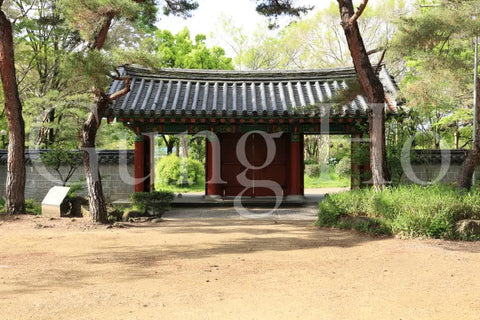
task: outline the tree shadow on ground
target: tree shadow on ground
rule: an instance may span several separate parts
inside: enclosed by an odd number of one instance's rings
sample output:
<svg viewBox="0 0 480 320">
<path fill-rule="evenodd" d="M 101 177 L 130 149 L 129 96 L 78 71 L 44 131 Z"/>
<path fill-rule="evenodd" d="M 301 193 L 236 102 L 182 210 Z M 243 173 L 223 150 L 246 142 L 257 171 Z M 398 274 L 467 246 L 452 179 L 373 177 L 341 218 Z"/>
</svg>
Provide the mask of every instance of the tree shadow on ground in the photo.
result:
<svg viewBox="0 0 480 320">
<path fill-rule="evenodd" d="M 202 242 L 184 245 L 159 243 L 155 245 L 150 245 L 139 244 L 103 247 L 90 255 L 77 257 L 93 264 L 106 264 L 119 263 L 131 267 L 138 276 L 142 269 L 173 261 L 187 259 L 200 259 L 225 255 L 236 255 L 243 256 L 258 252 L 271 251 L 288 252 L 288 251 L 330 247 L 347 248 L 358 246 L 365 242 L 381 241 L 385 238 L 367 236 L 353 232 L 336 230 L 320 229 L 316 227 L 311 223 L 276 223 L 268 221 L 204 221 L 198 223 L 187 221 L 170 223 L 166 226 L 160 226 L 150 227 L 164 233 L 173 234 L 203 234 L 210 233 L 215 235 L 219 234 L 234 233 L 238 234 L 237 238 L 225 240 Z M 266 227 L 264 230 L 252 227 L 259 224 Z"/>
</svg>

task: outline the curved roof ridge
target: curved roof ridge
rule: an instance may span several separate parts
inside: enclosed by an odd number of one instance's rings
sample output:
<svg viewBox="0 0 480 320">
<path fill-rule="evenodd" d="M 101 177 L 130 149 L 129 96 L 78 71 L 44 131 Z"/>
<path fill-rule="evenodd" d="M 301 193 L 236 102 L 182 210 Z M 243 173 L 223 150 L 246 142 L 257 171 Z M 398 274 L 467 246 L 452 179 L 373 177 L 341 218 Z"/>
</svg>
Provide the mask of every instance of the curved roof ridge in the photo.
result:
<svg viewBox="0 0 480 320">
<path fill-rule="evenodd" d="M 170 68 L 152 69 L 137 65 L 125 65 L 123 67 L 127 74 L 135 76 L 170 79 L 187 80 L 224 81 L 277 81 L 323 79 L 354 78 L 356 74 L 353 67 L 313 69 L 279 70 L 216 70 L 194 69 L 182 69 Z"/>
</svg>

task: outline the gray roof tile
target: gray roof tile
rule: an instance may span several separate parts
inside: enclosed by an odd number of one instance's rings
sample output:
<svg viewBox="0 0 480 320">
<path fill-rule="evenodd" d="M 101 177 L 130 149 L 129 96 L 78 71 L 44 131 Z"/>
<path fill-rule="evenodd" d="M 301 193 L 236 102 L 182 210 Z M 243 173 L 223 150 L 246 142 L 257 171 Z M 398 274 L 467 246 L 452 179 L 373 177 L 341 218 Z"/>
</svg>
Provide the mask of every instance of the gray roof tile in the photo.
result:
<svg viewBox="0 0 480 320">
<path fill-rule="evenodd" d="M 340 90 L 346 87 L 346 80 L 355 79 L 356 75 L 353 68 L 283 71 L 237 71 L 165 69 L 156 71 L 135 66 L 124 66 L 122 74 L 131 76 L 131 89 L 129 93 L 115 101 L 109 109 L 109 116 L 119 117 L 127 115 L 140 116 L 160 116 L 173 114 L 240 115 L 292 115 L 298 107 L 314 106 L 318 108 L 318 114 L 324 114 L 329 106 L 327 102 Z M 352 102 L 334 111 L 339 116 L 365 115 L 367 108 L 366 99 L 358 95 Z M 389 96 L 395 97 L 397 89 L 394 81 L 383 67 L 379 76 Z M 112 84 L 110 93 L 121 90 L 125 82 L 116 80 Z"/>
</svg>

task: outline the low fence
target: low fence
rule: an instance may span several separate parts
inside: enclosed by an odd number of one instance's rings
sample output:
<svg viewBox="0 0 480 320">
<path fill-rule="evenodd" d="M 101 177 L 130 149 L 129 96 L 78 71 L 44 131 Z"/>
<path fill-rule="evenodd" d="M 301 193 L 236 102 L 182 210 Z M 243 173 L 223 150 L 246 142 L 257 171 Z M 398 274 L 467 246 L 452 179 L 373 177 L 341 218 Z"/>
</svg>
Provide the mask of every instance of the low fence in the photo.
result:
<svg viewBox="0 0 480 320">
<path fill-rule="evenodd" d="M 456 182 L 458 174 L 467 154 L 468 150 L 447 150 L 412 150 L 413 152 L 410 161 L 405 161 L 406 165 L 402 166 L 403 172 L 402 181 L 406 183 L 415 183 L 422 184 L 434 182 L 439 182 L 448 184 Z M 476 175 L 477 181 L 480 177 L 480 170 L 476 170 Z"/>
<path fill-rule="evenodd" d="M 134 150 L 97 150 L 100 175 L 102 179 L 103 190 L 107 201 L 112 201 L 129 198 L 134 189 L 133 179 L 134 175 Z M 27 150 L 25 155 L 26 167 L 26 184 L 25 197 L 33 199 L 42 200 L 50 188 L 56 185 L 62 185 L 57 173 L 51 168 L 43 164 L 40 157 L 42 153 L 48 152 L 48 150 Z M 7 150 L 0 150 L 0 194 L 4 195 L 7 169 Z M 79 166 L 74 173 L 69 182 L 83 182 L 85 188 L 77 193 L 81 195 L 86 195 L 85 176 L 83 166 Z M 69 167 L 61 167 L 59 170 L 64 174 L 68 173 Z"/>
</svg>

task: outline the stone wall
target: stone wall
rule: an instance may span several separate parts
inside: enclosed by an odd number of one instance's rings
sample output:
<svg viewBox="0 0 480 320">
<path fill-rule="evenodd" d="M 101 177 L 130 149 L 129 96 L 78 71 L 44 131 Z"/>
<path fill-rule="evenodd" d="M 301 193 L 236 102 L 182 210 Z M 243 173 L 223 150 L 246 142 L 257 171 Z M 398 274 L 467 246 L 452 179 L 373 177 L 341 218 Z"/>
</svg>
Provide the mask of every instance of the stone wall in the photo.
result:
<svg viewBox="0 0 480 320">
<path fill-rule="evenodd" d="M 134 190 L 133 180 L 134 174 L 134 150 L 98 150 L 99 169 L 106 201 L 115 201 L 121 199 L 128 199 Z M 61 185 L 61 181 L 58 177 L 58 174 L 51 168 L 44 166 L 40 159 L 40 154 L 48 150 L 27 150 L 26 155 L 26 186 L 25 195 L 27 199 L 35 199 L 41 201 L 44 197 L 50 188 L 56 185 Z M 7 155 L 6 150 L 0 150 L 0 194 L 4 196 L 7 169 L 6 165 Z M 68 183 L 80 182 L 84 185 L 83 190 L 77 193 L 81 195 L 86 195 L 85 177 L 84 173 L 83 166 L 79 166 Z M 62 174 L 66 174 L 69 168 L 63 166 L 60 170 Z"/>
<path fill-rule="evenodd" d="M 464 161 L 467 151 L 468 150 L 414 150 L 411 157 L 411 171 L 407 168 L 403 167 L 403 174 L 402 181 L 406 183 L 418 183 L 439 182 L 449 184 L 456 182 L 458 173 Z M 476 170 L 476 180 L 480 182 L 480 170 Z"/>
</svg>

